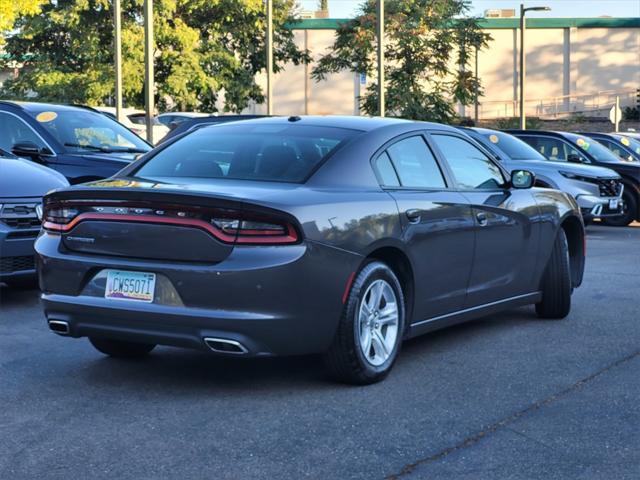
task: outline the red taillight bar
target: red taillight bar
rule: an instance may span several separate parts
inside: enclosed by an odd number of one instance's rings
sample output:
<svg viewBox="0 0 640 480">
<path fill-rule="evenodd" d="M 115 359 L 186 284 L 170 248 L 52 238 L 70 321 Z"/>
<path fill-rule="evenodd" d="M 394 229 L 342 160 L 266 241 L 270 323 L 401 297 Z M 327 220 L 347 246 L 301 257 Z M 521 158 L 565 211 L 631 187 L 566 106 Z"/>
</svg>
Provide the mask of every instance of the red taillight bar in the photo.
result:
<svg viewBox="0 0 640 480">
<path fill-rule="evenodd" d="M 144 223 L 165 224 L 183 226 L 202 229 L 224 243 L 257 244 L 290 244 L 298 242 L 298 235 L 294 227 L 288 224 L 286 226 L 287 234 L 277 236 L 272 233 L 267 233 L 262 236 L 258 236 L 258 231 L 252 231 L 248 236 L 244 237 L 241 232 L 238 236 L 226 233 L 213 225 L 203 220 L 190 218 L 158 217 L 145 215 L 110 214 L 92 213 L 82 213 L 66 224 L 59 224 L 47 221 L 43 222 L 43 228 L 47 230 L 59 232 L 69 232 L 77 225 L 82 222 L 88 220 L 111 221 L 122 221 Z"/>
</svg>

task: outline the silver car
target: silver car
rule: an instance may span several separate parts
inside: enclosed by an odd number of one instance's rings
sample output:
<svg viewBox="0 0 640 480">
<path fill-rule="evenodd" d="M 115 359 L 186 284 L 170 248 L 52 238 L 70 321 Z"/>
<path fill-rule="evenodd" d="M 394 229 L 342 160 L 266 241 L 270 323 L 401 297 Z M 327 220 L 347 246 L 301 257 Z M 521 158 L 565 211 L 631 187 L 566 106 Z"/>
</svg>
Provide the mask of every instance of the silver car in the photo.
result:
<svg viewBox="0 0 640 480">
<path fill-rule="evenodd" d="M 495 130 L 479 128 L 460 128 L 466 133 L 478 141 L 501 161 L 509 171 L 524 169 L 531 171 L 536 175 L 536 186 L 551 188 L 563 191 L 573 196 L 580 207 L 585 222 L 589 222 L 595 219 L 620 216 L 623 212 L 622 195 L 624 188 L 621 181 L 621 177 L 613 170 L 602 167 L 548 160 L 533 148 L 521 140 L 507 133 Z"/>
</svg>

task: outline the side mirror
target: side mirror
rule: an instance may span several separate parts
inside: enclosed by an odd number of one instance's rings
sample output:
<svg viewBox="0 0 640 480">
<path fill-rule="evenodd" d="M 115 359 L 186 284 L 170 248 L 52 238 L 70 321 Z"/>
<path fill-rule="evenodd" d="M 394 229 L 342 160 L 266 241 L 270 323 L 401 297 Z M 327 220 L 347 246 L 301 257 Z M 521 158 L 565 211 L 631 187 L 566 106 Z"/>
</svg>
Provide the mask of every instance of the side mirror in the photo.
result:
<svg viewBox="0 0 640 480">
<path fill-rule="evenodd" d="M 583 158 L 578 155 L 574 154 L 569 154 L 567 157 L 567 161 L 570 163 L 584 163 L 582 159 Z"/>
<path fill-rule="evenodd" d="M 511 186 L 516 189 L 528 189 L 534 186 L 535 180 L 535 176 L 532 172 L 525 170 L 514 170 L 511 174 Z"/>
<path fill-rule="evenodd" d="M 12 149 L 12 153 L 17 156 L 26 157 L 33 157 L 37 156 L 41 153 L 39 147 L 33 142 L 27 141 L 19 142 L 13 145 Z"/>
</svg>

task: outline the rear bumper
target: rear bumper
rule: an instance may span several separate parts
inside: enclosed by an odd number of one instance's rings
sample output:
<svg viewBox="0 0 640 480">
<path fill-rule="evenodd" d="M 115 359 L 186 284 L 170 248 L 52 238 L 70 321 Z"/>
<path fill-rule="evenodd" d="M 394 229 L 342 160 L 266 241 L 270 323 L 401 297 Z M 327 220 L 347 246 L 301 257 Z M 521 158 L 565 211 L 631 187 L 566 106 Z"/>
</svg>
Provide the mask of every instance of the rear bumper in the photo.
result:
<svg viewBox="0 0 640 480">
<path fill-rule="evenodd" d="M 205 337 L 235 341 L 246 347 L 246 356 L 288 355 L 324 352 L 332 342 L 342 310 L 342 297 L 349 276 L 361 262 L 361 256 L 315 243 L 289 246 L 265 247 L 236 247 L 226 260 L 214 265 L 187 263 L 171 263 L 59 252 L 61 247 L 58 235 L 44 234 L 37 240 L 38 264 L 45 314 L 48 321 L 63 322 L 68 326 L 68 337 L 92 336 L 199 349 L 211 352 L 204 341 Z M 154 272 L 158 277 L 154 303 L 104 299 L 104 269 L 115 269 Z"/>
</svg>

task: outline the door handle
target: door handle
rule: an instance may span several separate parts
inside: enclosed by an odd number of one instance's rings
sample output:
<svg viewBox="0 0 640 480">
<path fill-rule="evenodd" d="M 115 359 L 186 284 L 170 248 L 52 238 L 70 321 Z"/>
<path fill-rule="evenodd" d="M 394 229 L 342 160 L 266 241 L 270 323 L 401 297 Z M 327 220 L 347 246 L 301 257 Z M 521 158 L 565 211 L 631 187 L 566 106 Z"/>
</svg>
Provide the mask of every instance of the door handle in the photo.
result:
<svg viewBox="0 0 640 480">
<path fill-rule="evenodd" d="M 421 218 L 420 211 L 421 210 L 414 209 L 410 209 L 405 212 L 406 216 L 408 219 L 410 223 L 419 223 Z"/>
<path fill-rule="evenodd" d="M 483 212 L 479 212 L 476 214 L 476 218 L 480 226 L 486 226 L 488 223 L 488 219 L 485 213 Z"/>
</svg>

